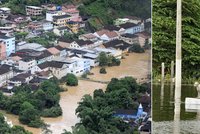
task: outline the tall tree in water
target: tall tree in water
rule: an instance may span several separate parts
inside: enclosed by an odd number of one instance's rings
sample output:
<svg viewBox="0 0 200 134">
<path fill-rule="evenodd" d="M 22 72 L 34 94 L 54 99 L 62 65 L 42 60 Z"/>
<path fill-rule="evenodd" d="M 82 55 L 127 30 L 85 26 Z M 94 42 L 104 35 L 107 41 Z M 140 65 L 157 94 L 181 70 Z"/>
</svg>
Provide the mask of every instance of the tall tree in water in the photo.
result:
<svg viewBox="0 0 200 134">
<path fill-rule="evenodd" d="M 167 73 L 170 73 L 170 62 L 175 59 L 176 35 L 176 0 L 153 0 L 153 70 L 155 74 L 159 72 L 161 67 L 159 63 L 164 62 L 166 63 Z M 200 4 L 198 1 L 194 0 L 183 0 L 182 3 L 182 62 L 183 78 L 198 77 L 200 74 L 200 67 L 199 69 L 200 63 L 200 20 L 199 22 L 200 16 Z"/>
</svg>

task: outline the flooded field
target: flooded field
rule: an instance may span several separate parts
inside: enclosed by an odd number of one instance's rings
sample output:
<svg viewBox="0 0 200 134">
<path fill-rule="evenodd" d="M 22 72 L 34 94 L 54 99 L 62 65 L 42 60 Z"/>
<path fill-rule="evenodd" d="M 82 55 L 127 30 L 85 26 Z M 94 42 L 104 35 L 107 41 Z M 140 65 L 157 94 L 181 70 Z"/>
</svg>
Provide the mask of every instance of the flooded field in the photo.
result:
<svg viewBox="0 0 200 134">
<path fill-rule="evenodd" d="M 75 87 L 65 87 L 69 90 L 66 92 L 61 93 L 61 97 L 60 104 L 62 108 L 63 112 L 63 116 L 56 118 L 43 118 L 43 120 L 51 126 L 50 128 L 53 132 L 53 134 L 60 134 L 64 131 L 62 130 L 65 129 L 71 132 L 71 126 L 74 126 L 79 120 L 75 114 L 75 109 L 77 108 L 78 104 L 78 103 L 85 94 L 92 94 L 95 89 L 105 89 L 107 85 L 99 83 L 87 81 L 80 80 L 79 82 L 79 86 Z M 122 59 L 122 62 L 120 66 L 114 67 L 109 67 L 105 70 L 107 70 L 107 74 L 101 75 L 103 74 L 99 74 L 99 68 L 97 67 L 92 69 L 92 72 L 95 74 L 88 77 L 95 80 L 104 81 L 110 81 L 110 79 L 114 77 L 119 78 L 121 78 L 125 76 L 132 76 L 136 78 L 142 78 L 146 77 L 149 72 L 150 74 L 150 60 L 151 56 L 150 55 L 150 51 L 145 53 L 139 54 L 133 53 L 128 56 L 125 56 L 125 59 Z M 8 114 L 4 114 L 8 117 L 8 120 L 13 122 L 13 124 L 17 125 L 21 125 L 18 120 L 18 117 L 13 115 Z M 34 133 L 32 134 L 37 134 L 41 133 L 41 130 L 28 127 L 25 126 L 26 129 L 32 132 Z"/>
<path fill-rule="evenodd" d="M 175 87 L 170 85 L 166 85 L 162 88 L 161 89 L 161 85 L 153 85 L 153 133 L 158 134 L 164 133 L 167 134 L 179 134 L 177 133 L 184 134 L 199 134 L 200 112 L 200 111 L 193 111 L 185 109 L 185 98 L 188 97 L 194 98 L 197 96 L 197 92 L 195 87 L 191 85 L 182 85 L 181 94 L 181 105 L 180 103 L 178 104 L 174 103 L 174 93 Z M 174 113 L 178 111 L 178 115 Z"/>
<path fill-rule="evenodd" d="M 150 52 L 146 52 L 145 54 L 132 53 L 128 55 L 130 56 L 126 56 L 124 57 L 126 58 L 121 60 L 121 64 L 120 66 L 108 67 L 106 68 L 107 74 L 101 74 L 99 73 L 100 67 L 93 68 L 91 72 L 95 74 L 88 77 L 91 79 L 102 81 L 110 81 L 113 77 L 120 78 L 127 76 L 131 76 L 135 78 L 145 78 L 150 72 L 151 71 L 150 66 Z"/>
</svg>

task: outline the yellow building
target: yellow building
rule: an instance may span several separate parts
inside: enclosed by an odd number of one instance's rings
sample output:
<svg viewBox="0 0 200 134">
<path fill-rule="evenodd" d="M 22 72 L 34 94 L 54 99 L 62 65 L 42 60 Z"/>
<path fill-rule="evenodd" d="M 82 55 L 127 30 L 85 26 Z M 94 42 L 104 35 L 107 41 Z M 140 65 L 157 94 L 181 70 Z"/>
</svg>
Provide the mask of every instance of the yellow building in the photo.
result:
<svg viewBox="0 0 200 134">
<path fill-rule="evenodd" d="M 67 25 L 73 33 L 78 33 L 79 29 L 79 22 L 72 21 L 68 21 L 70 22 L 67 22 Z"/>
<path fill-rule="evenodd" d="M 71 21 L 71 16 L 67 15 L 61 15 L 57 16 L 53 16 L 53 23 L 56 27 L 60 27 L 67 26 L 67 22 Z"/>
</svg>

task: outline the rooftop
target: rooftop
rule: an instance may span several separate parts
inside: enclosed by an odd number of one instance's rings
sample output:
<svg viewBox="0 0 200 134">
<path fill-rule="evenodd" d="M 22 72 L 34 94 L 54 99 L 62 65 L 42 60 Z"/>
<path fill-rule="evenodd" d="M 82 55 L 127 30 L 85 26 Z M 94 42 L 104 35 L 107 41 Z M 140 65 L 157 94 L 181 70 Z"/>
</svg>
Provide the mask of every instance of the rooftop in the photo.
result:
<svg viewBox="0 0 200 134">
<path fill-rule="evenodd" d="M 15 37 L 11 37 L 4 35 L 0 34 L 0 39 L 8 39 L 13 38 Z"/>
<path fill-rule="evenodd" d="M 54 47 L 60 51 L 64 50 L 66 49 L 62 47 L 58 45 Z"/>
<path fill-rule="evenodd" d="M 33 6 L 27 6 L 25 7 L 36 9 L 43 9 L 41 7 Z"/>
<path fill-rule="evenodd" d="M 121 114 L 132 115 L 136 115 L 137 114 L 137 110 L 129 110 L 121 109 L 117 109 L 119 110 L 115 110 L 115 114 Z"/>
<path fill-rule="evenodd" d="M 4 64 L 0 66 L 0 75 L 7 73 L 10 71 L 12 66 L 6 65 L 8 64 Z"/>
<path fill-rule="evenodd" d="M 120 29 L 121 28 L 113 25 L 108 25 L 103 28 L 111 31 L 119 31 Z"/>
<path fill-rule="evenodd" d="M 54 55 L 60 53 L 60 50 L 56 49 L 58 48 L 52 47 L 47 49 L 50 53 Z"/>
<path fill-rule="evenodd" d="M 6 7 L 2 7 L 1 9 L 0 7 L 0 10 L 9 11 L 12 9 Z"/>
<path fill-rule="evenodd" d="M 131 46 L 125 42 L 121 40 L 113 40 L 111 41 L 110 41 L 104 44 L 104 47 L 107 48 L 113 48 L 123 50 L 125 50 Z"/>
<path fill-rule="evenodd" d="M 83 41 L 85 40 L 76 40 L 75 42 L 80 46 L 88 45 L 93 44 L 93 42 L 89 40 Z"/>
<path fill-rule="evenodd" d="M 61 19 L 71 17 L 70 15 L 62 15 L 58 16 L 53 16 L 53 19 Z"/>
<path fill-rule="evenodd" d="M 84 37 L 86 37 L 84 38 L 91 39 L 96 38 L 96 36 L 91 33 L 86 34 L 81 35 L 79 35 Z"/>
<path fill-rule="evenodd" d="M 61 30 L 71 30 L 66 26 L 62 26 L 64 27 L 59 27 L 56 29 Z"/>
<path fill-rule="evenodd" d="M 99 56 L 97 54 L 93 54 L 87 53 L 83 55 L 84 58 L 95 59 Z"/>
<path fill-rule="evenodd" d="M 139 36 L 135 34 L 126 33 L 126 34 L 121 35 L 122 37 L 129 38 L 135 38 Z"/>
<path fill-rule="evenodd" d="M 149 33 L 145 32 L 142 32 L 135 34 L 139 36 L 147 39 L 151 37 L 151 35 Z"/>
<path fill-rule="evenodd" d="M 22 73 L 20 74 L 19 74 L 10 79 L 10 81 L 18 81 L 25 82 L 25 79 L 33 75 L 29 73 Z"/>
<path fill-rule="evenodd" d="M 61 37 L 61 39 L 60 37 L 58 41 L 69 43 L 75 42 L 72 40 L 68 39 Z"/>
<path fill-rule="evenodd" d="M 65 63 L 66 62 L 54 61 L 48 61 L 46 62 L 45 62 L 41 64 L 37 65 L 40 67 L 38 68 L 44 69 L 48 67 L 61 68 L 62 68 Z"/>
<path fill-rule="evenodd" d="M 132 23 L 127 22 L 129 23 L 121 24 L 120 27 L 126 29 L 131 28 L 139 25 Z"/>
<path fill-rule="evenodd" d="M 96 32 L 99 36 L 101 36 L 106 33 L 110 31 L 108 30 L 104 29 Z"/>
</svg>

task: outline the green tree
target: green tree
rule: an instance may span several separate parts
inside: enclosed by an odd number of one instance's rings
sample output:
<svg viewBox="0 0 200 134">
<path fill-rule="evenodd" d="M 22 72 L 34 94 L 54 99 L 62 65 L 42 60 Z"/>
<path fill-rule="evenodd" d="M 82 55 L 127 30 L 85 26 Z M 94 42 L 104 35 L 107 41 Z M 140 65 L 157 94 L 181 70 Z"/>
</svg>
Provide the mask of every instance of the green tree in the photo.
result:
<svg viewBox="0 0 200 134">
<path fill-rule="evenodd" d="M 160 72 L 161 66 L 161 62 L 165 62 L 166 68 L 166 73 L 170 73 L 170 65 L 171 61 L 175 59 L 175 49 L 176 43 L 175 45 L 176 35 L 176 0 L 167 1 L 157 0 L 153 0 L 153 68 L 154 76 Z M 200 27 L 200 22 L 198 21 L 200 17 L 199 10 L 200 12 L 200 4 L 198 1 L 194 0 L 183 0 L 182 3 L 182 58 L 182 62 L 183 78 L 190 78 L 190 77 L 194 78 L 199 76 L 200 74 L 200 52 L 199 54 L 200 46 L 200 41 L 199 37 L 200 33 L 199 29 Z"/>
<path fill-rule="evenodd" d="M 107 73 L 105 68 L 102 67 L 102 69 L 101 67 L 99 73 L 102 74 L 106 74 Z"/>
<path fill-rule="evenodd" d="M 39 112 L 35 109 L 33 105 L 28 102 L 24 102 L 21 107 L 21 111 L 22 110 L 19 115 L 19 121 L 24 124 L 28 124 L 29 126 L 36 127 L 40 127 L 43 123 L 40 119 L 40 117 Z"/>
<path fill-rule="evenodd" d="M 141 93 L 140 92 L 140 85 L 136 83 L 135 79 L 131 77 L 124 77 L 126 78 L 119 79 L 113 78 L 109 84 L 105 92 L 105 94 L 102 89 L 96 90 L 94 91 L 93 96 L 93 97 L 89 95 L 85 95 L 82 99 L 77 108 L 76 111 L 77 114 L 80 119 L 80 123 L 76 125 L 75 130 L 77 131 L 73 131 L 73 134 L 82 134 L 81 132 L 85 133 L 98 134 L 116 133 L 117 134 L 132 134 L 132 130 L 131 127 L 120 118 L 117 118 L 112 115 L 114 114 L 116 109 L 137 109 L 138 107 L 138 102 L 136 101 L 134 102 L 135 99 L 133 97 L 137 96 L 137 92 Z M 68 132 L 65 133 L 68 134 Z"/>
<path fill-rule="evenodd" d="M 0 134 L 33 134 L 30 132 L 26 131 L 23 127 L 19 126 L 14 126 L 11 128 L 7 123 L 6 121 L 5 123 L 5 119 L 3 115 L 3 114 L 0 113 Z"/>
<path fill-rule="evenodd" d="M 66 84 L 70 86 L 77 86 L 78 84 L 78 79 L 77 78 L 74 74 L 68 73 L 66 77 Z"/>
<path fill-rule="evenodd" d="M 99 55 L 98 59 L 99 61 L 99 65 L 102 66 L 107 66 L 108 62 L 108 58 L 105 52 L 101 52 Z"/>
<path fill-rule="evenodd" d="M 145 52 L 143 48 L 138 44 L 134 44 L 129 48 L 129 52 L 143 53 Z"/>
</svg>

